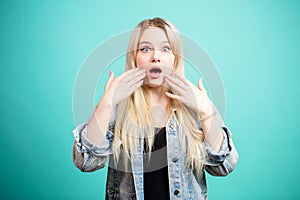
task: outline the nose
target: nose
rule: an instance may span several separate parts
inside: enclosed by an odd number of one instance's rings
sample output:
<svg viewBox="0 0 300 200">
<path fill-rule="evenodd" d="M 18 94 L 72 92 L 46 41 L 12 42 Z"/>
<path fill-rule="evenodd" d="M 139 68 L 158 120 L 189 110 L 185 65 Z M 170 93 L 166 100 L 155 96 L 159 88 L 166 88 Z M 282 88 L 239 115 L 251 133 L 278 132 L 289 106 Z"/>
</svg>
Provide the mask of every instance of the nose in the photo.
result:
<svg viewBox="0 0 300 200">
<path fill-rule="evenodd" d="M 155 49 L 154 48 L 151 60 L 151 62 L 160 62 L 160 59 L 159 50 Z"/>
</svg>

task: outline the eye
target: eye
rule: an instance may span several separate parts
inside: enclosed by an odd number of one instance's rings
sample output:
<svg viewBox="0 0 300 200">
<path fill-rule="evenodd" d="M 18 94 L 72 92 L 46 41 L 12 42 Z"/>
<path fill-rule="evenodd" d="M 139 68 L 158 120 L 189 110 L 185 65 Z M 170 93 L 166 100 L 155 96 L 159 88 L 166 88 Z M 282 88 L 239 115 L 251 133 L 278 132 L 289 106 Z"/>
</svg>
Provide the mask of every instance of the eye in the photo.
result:
<svg viewBox="0 0 300 200">
<path fill-rule="evenodd" d="M 170 52 L 171 50 L 171 48 L 169 46 L 165 46 L 165 48 L 164 46 L 162 50 L 166 52 Z"/>
<path fill-rule="evenodd" d="M 144 52 L 148 52 L 152 49 L 150 47 L 146 46 L 144 48 L 143 46 L 140 50 Z"/>
</svg>

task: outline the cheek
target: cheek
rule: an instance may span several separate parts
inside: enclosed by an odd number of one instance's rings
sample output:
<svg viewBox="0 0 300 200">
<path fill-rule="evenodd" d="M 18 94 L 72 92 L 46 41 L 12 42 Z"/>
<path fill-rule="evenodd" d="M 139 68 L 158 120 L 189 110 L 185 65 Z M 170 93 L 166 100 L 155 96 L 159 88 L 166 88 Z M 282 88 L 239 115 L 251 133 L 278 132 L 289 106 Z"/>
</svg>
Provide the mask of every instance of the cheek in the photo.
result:
<svg viewBox="0 0 300 200">
<path fill-rule="evenodd" d="M 144 64 L 148 64 L 147 61 L 147 60 L 146 56 L 142 55 L 138 53 L 136 57 L 136 62 L 137 66 L 143 65 Z"/>
<path fill-rule="evenodd" d="M 175 56 L 173 55 L 169 55 L 166 59 L 166 63 L 164 64 L 168 65 L 168 66 L 173 68 L 175 60 Z"/>
</svg>

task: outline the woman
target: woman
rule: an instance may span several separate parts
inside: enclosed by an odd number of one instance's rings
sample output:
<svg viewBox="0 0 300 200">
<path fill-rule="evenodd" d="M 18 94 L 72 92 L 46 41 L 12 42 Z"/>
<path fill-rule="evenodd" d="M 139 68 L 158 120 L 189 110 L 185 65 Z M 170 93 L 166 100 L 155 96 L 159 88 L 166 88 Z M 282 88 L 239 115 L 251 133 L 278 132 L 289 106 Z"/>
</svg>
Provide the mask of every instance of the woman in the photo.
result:
<svg viewBox="0 0 300 200">
<path fill-rule="evenodd" d="M 179 34 L 174 25 L 160 17 L 142 21 L 136 28 L 129 43 L 126 61 L 126 71 L 117 78 L 111 70 L 104 93 L 88 122 L 80 125 L 73 132 L 75 139 L 73 150 L 73 159 L 75 164 L 81 171 L 90 172 L 104 167 L 109 156 L 109 163 L 107 181 L 106 199 L 207 199 L 207 191 L 204 170 L 215 176 L 225 176 L 231 172 L 237 163 L 238 155 L 231 139 L 231 133 L 224 125 L 222 119 L 207 95 L 200 78 L 197 88 L 184 77 L 184 69 L 182 55 L 182 48 Z"/>
</svg>

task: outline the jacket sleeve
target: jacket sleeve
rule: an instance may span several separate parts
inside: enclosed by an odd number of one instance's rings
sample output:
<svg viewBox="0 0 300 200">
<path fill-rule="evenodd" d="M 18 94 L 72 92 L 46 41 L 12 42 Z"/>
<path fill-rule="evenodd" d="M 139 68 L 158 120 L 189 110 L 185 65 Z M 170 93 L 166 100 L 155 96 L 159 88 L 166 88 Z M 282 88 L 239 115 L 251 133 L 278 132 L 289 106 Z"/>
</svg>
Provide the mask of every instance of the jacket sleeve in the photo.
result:
<svg viewBox="0 0 300 200">
<path fill-rule="evenodd" d="M 108 128 L 105 139 L 102 145 L 100 146 L 95 145 L 88 140 L 87 135 L 87 129 L 88 123 L 83 123 L 77 126 L 73 131 L 74 141 L 72 153 L 73 161 L 76 167 L 83 172 L 92 172 L 96 170 L 100 169 L 104 167 L 107 161 L 108 156 L 112 154 L 113 136 L 115 124 L 114 115 L 113 115 L 109 123 Z"/>
<path fill-rule="evenodd" d="M 205 146 L 207 153 L 207 159 L 205 165 L 205 170 L 210 174 L 214 176 L 225 176 L 232 172 L 236 165 L 238 161 L 239 156 L 235 147 L 232 141 L 232 135 L 228 128 L 226 127 L 222 127 L 223 131 L 223 135 L 224 139 L 219 152 L 215 152 L 207 142 L 205 140 Z"/>
</svg>

